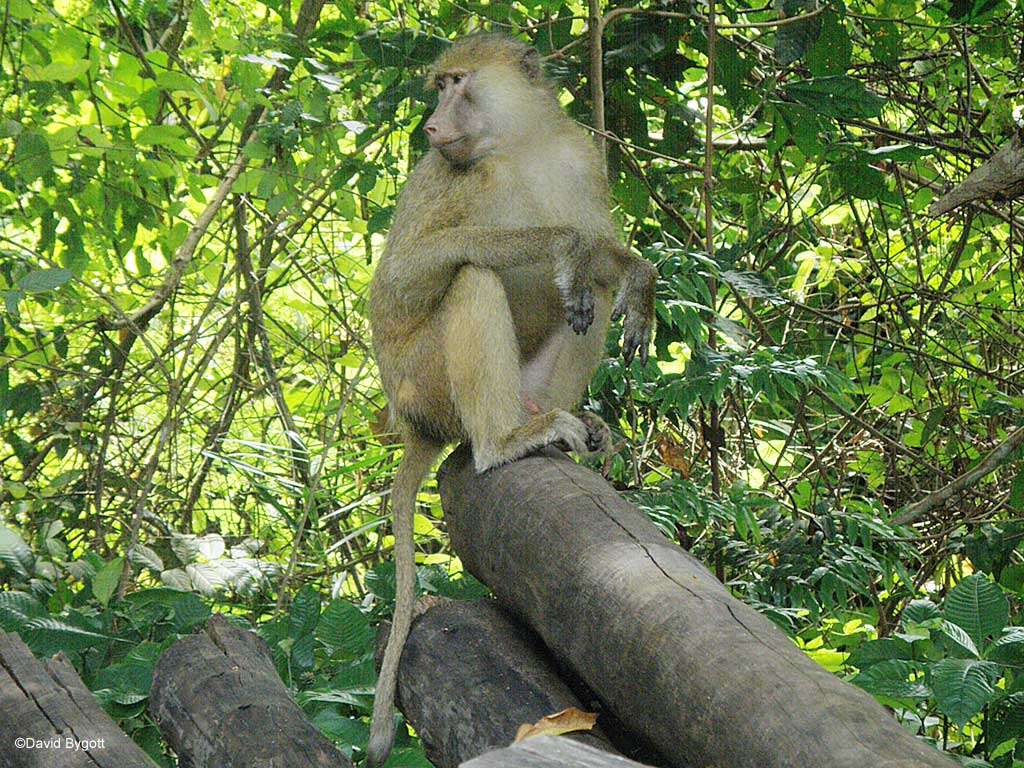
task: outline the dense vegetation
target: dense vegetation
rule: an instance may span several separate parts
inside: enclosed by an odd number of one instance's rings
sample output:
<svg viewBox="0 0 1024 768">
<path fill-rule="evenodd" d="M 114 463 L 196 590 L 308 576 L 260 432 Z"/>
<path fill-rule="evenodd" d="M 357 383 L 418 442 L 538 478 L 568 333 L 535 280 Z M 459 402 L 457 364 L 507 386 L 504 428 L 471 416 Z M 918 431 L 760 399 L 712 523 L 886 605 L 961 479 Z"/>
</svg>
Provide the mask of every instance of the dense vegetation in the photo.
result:
<svg viewBox="0 0 1024 768">
<path fill-rule="evenodd" d="M 393 587 L 385 493 L 400 449 L 388 433 L 365 322 L 366 287 L 409 165 L 425 150 L 420 124 L 431 105 L 417 74 L 453 37 L 482 27 L 527 37 L 540 49 L 572 115 L 594 125 L 586 6 L 578 0 L 529 0 L 513 3 L 284 0 L 5 0 L 0 6 L 0 329 L 0 628 L 20 632 L 39 655 L 65 650 L 104 705 L 153 756 L 173 765 L 144 709 L 155 657 L 216 610 L 253 624 L 270 643 L 283 677 L 321 729 L 359 757 L 372 693 L 371 625 L 388 613 Z M 1024 219 L 1020 204 L 984 202 L 936 219 L 925 214 L 930 202 L 995 151 L 1024 123 L 1024 7 L 1019 0 L 791 0 L 757 8 L 726 0 L 715 5 L 718 33 L 708 46 L 708 6 L 683 2 L 604 8 L 603 77 L 610 183 L 625 237 L 660 269 L 657 339 L 648 364 L 622 365 L 615 330 L 586 404 L 612 424 L 616 448 L 598 468 L 743 598 L 780 624 L 814 659 L 881 698 L 909 727 L 974 766 L 1024 766 L 1024 456 L 1012 432 L 1024 423 Z M 426 492 L 417 525 L 423 590 L 458 596 L 484 594 L 450 550 L 438 498 Z M 949 498 L 930 495 L 969 471 L 1000 444 L 1009 449 Z M 390 764 L 426 764 L 412 739 Z M 708 106 L 709 46 L 715 104 Z"/>
</svg>

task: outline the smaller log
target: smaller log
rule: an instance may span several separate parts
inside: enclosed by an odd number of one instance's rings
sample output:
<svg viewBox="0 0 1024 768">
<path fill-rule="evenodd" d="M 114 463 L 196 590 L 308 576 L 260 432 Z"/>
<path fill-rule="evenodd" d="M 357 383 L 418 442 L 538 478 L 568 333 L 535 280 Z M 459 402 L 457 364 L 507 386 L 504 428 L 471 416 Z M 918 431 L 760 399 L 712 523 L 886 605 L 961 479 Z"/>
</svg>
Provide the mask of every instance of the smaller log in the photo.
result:
<svg viewBox="0 0 1024 768">
<path fill-rule="evenodd" d="M 267 644 L 255 633 L 236 627 L 220 616 L 212 617 L 203 631 L 179 640 L 162 654 L 155 668 L 149 708 L 168 744 L 174 749 L 183 768 L 351 768 L 351 761 L 311 724 L 291 697 L 276 671 Z"/>
<path fill-rule="evenodd" d="M 563 737 L 545 736 L 529 739 L 506 748 L 489 752 L 462 764 L 462 768 L 645 768 L 642 764 Z"/>
<path fill-rule="evenodd" d="M 557 673 L 546 650 L 533 633 L 509 617 L 493 600 L 461 601 L 434 599 L 418 604 L 425 609 L 414 622 L 401 659 L 398 690 L 398 706 L 417 731 L 429 760 L 438 768 L 453 768 L 476 756 L 512 744 L 519 727 L 570 707 L 588 710 Z M 615 751 L 605 736 L 598 730 L 571 734 L 571 738 L 605 751 Z"/>
<path fill-rule="evenodd" d="M 1004 145 L 990 158 L 966 176 L 962 182 L 939 199 L 933 202 L 929 209 L 929 215 L 939 216 L 965 204 L 984 199 L 993 199 L 997 201 L 1006 201 L 1024 194 L 1024 128 L 1012 135 L 1011 141 Z"/>
<path fill-rule="evenodd" d="M 16 633 L 0 633 L 0 735 L 0 767 L 10 768 L 156 768 L 148 755 L 129 738 L 103 710 L 63 654 L 44 661 L 38 661 Z"/>
</svg>

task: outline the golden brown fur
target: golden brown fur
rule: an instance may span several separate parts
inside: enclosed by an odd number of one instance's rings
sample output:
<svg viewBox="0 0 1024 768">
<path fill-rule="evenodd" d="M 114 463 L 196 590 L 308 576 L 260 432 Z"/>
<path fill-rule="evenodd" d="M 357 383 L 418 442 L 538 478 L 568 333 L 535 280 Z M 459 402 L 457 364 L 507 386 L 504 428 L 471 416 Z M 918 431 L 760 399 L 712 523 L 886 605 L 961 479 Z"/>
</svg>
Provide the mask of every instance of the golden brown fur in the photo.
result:
<svg viewBox="0 0 1024 768">
<path fill-rule="evenodd" d="M 395 424 L 407 447 L 393 489 L 397 594 L 395 617 L 378 685 L 368 758 L 376 766 L 386 758 L 393 735 L 392 707 L 398 663 L 411 618 L 415 572 L 412 527 L 415 496 L 424 475 L 445 444 L 470 439 L 479 472 L 557 440 L 578 451 L 604 447 L 608 429 L 595 417 L 578 418 L 568 412 L 576 405 L 599 362 L 612 311 L 625 315 L 624 353 L 630 358 L 636 349 L 645 360 L 653 318 L 654 268 L 623 249 L 611 218 L 602 158 L 589 136 L 562 112 L 531 47 L 499 36 L 466 37 L 439 58 L 428 76 L 439 88 L 440 104 L 426 127 L 434 148 L 418 163 L 399 198 L 392 230 L 371 286 L 370 315 L 375 353 Z"/>
</svg>

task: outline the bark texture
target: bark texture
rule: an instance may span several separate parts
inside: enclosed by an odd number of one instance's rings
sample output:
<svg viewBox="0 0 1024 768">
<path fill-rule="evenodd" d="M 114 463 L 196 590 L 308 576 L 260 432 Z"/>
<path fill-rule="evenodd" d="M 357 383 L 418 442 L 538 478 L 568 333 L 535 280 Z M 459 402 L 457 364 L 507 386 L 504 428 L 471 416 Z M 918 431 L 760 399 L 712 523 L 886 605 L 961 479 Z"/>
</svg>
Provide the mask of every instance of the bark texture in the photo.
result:
<svg viewBox="0 0 1024 768">
<path fill-rule="evenodd" d="M 429 760 L 438 768 L 453 768 L 474 757 L 512 744 L 520 724 L 532 724 L 544 717 L 572 706 L 588 712 L 588 706 L 579 700 L 558 675 L 537 636 L 512 619 L 492 600 L 465 601 L 437 600 L 416 619 L 405 646 L 400 665 L 398 696 L 399 706 L 420 737 Z M 573 738 L 608 752 L 614 750 L 602 733 L 595 731 L 573 734 Z"/>
<path fill-rule="evenodd" d="M 213 616 L 201 632 L 178 641 L 163 653 L 156 666 L 149 708 L 169 745 L 175 750 L 182 768 L 351 768 L 351 761 L 312 725 L 289 695 L 275 668 L 267 644 L 256 634 L 232 625 L 222 616 Z"/>
<path fill-rule="evenodd" d="M 620 497 L 600 476 L 562 457 L 538 454 L 477 476 L 465 448 L 454 452 L 441 469 L 440 490 L 451 539 L 464 564 L 540 635 L 547 647 L 572 669 L 630 729 L 652 742 L 669 764 L 683 768 L 793 768 L 800 765 L 840 768 L 953 768 L 955 763 L 899 726 L 868 694 L 844 682 L 811 661 L 771 622 L 732 596 L 701 563 L 665 538 L 640 510 Z"/>
<path fill-rule="evenodd" d="M 91 692 L 86 688 L 69 662 L 62 655 L 43 661 L 38 661 L 17 634 L 0 634 L 0 768 L 157 768 L 146 753 L 133 742 L 101 708 Z"/>
<path fill-rule="evenodd" d="M 1010 142 L 1004 145 L 989 159 L 965 177 L 963 181 L 949 192 L 931 204 L 928 212 L 934 216 L 945 214 L 965 204 L 984 199 L 992 199 L 998 202 L 1009 200 L 1024 194 L 1024 128 L 1013 135 Z"/>
<path fill-rule="evenodd" d="M 618 755 L 614 755 L 564 737 L 545 736 L 530 739 L 506 748 L 489 752 L 463 764 L 463 768 L 644 768 L 643 764 L 635 762 Z"/>
</svg>

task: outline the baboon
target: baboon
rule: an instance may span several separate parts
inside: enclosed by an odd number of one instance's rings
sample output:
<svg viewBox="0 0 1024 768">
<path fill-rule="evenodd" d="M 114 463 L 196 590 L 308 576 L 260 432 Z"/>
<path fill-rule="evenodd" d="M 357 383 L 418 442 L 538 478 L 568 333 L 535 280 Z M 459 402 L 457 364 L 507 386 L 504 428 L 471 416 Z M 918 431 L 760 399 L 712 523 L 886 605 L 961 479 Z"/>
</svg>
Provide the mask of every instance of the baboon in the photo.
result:
<svg viewBox="0 0 1024 768">
<path fill-rule="evenodd" d="M 395 613 L 377 687 L 368 752 L 369 765 L 378 766 L 388 757 L 394 734 L 393 705 L 398 664 L 412 618 L 415 574 L 413 523 L 416 495 L 426 473 L 446 444 L 469 439 L 476 471 L 482 472 L 554 442 L 580 453 L 606 448 L 608 429 L 594 414 L 571 415 L 601 358 L 610 318 L 624 317 L 623 353 L 628 363 L 636 354 L 645 363 L 653 325 L 656 270 L 621 245 L 610 212 L 603 158 L 590 136 L 561 110 L 554 87 L 544 77 L 537 52 L 526 44 L 498 35 L 473 35 L 454 44 L 430 67 L 426 84 L 438 92 L 438 106 L 423 126 L 432 148 L 417 164 L 399 197 L 391 232 L 371 284 L 370 317 L 374 350 L 393 421 L 406 446 L 392 488 L 397 589 Z"/>
</svg>

